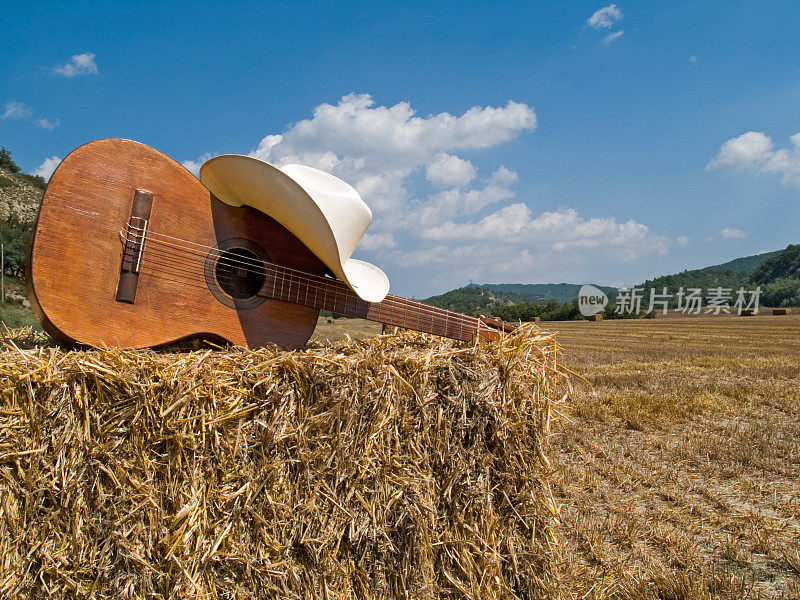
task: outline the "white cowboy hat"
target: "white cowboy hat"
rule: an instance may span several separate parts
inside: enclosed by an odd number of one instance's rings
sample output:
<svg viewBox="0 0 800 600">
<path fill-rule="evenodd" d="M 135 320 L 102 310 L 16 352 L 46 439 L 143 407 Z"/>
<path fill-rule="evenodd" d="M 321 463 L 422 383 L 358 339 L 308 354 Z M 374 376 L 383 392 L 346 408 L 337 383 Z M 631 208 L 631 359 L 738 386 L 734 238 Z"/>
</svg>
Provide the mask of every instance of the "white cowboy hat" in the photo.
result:
<svg viewBox="0 0 800 600">
<path fill-rule="evenodd" d="M 233 206 L 248 205 L 270 216 L 290 231 L 312 251 L 336 276 L 354 290 L 359 297 L 370 302 L 381 302 L 390 290 L 388 278 L 381 269 L 371 264 L 350 257 L 371 222 L 372 213 L 353 187 L 333 175 L 307 166 L 292 164 L 277 168 L 256 158 L 240 155 L 220 155 L 209 160 L 201 166 L 199 177 L 204 186 L 220 200 Z"/>
</svg>

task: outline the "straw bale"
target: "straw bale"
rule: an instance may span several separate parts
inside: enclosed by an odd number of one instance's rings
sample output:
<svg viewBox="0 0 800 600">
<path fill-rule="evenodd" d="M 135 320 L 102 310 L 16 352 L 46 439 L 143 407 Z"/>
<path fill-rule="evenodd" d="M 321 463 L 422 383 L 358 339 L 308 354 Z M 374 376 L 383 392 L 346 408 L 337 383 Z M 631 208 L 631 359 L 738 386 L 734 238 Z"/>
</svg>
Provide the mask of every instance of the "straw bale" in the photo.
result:
<svg viewBox="0 0 800 600">
<path fill-rule="evenodd" d="M 603 316 L 600 312 L 595 314 L 586 316 L 586 320 L 591 321 L 597 322 L 603 320 Z"/>
<path fill-rule="evenodd" d="M 553 404 L 568 390 L 553 338 L 530 325 L 498 342 L 473 346 L 407 333 L 296 351 L 203 348 L 193 351 L 63 350 L 17 334 L 6 335 L 0 364 L 0 597 L 111 598 L 546 598 L 554 588 L 553 567 L 555 507 L 547 483 L 546 436 Z"/>
<path fill-rule="evenodd" d="M 790 315 L 791 313 L 791 309 L 789 308 L 776 308 L 772 310 L 774 316 L 775 315 Z"/>
</svg>

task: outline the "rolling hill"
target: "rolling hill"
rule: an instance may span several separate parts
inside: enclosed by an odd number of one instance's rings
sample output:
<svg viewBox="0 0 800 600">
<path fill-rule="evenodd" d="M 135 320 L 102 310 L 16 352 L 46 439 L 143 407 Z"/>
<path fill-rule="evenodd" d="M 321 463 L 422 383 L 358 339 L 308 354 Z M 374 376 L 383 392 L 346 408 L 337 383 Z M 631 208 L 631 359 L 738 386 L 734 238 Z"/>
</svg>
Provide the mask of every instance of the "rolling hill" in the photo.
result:
<svg viewBox="0 0 800 600">
<path fill-rule="evenodd" d="M 27 325 L 38 327 L 38 322 L 30 311 L 30 307 L 24 287 L 23 275 L 29 242 L 32 234 L 33 226 L 44 191 L 45 183 L 43 178 L 23 173 L 11 158 L 11 154 L 4 148 L 0 148 L 0 242 L 3 246 L 5 281 L 5 300 L 0 306 L 0 321 L 7 326 L 12 327 Z"/>
<path fill-rule="evenodd" d="M 0 166 L 0 221 L 6 221 L 14 214 L 21 222 L 32 223 L 35 219 L 44 191 L 37 180 L 33 176 L 13 172 Z"/>
<path fill-rule="evenodd" d="M 506 284 L 471 284 L 467 287 L 475 287 L 489 290 L 496 293 L 517 295 L 542 300 L 546 300 L 555 299 L 561 301 L 571 301 L 577 297 L 581 284 L 560 283 L 558 284 L 551 283 L 543 284 Z M 605 286 L 597 286 L 606 293 L 616 292 L 616 288 Z"/>
<path fill-rule="evenodd" d="M 738 258 L 728 262 L 699 269 L 688 270 L 675 274 L 661 276 L 647 280 L 639 286 L 646 289 L 653 288 L 659 291 L 666 287 L 669 293 L 676 293 L 681 287 L 685 290 L 695 288 L 705 290 L 716 287 L 730 288 L 736 290 L 742 287 L 747 288 L 752 285 L 751 276 L 762 264 L 783 254 L 784 249 L 770 252 Z"/>
<path fill-rule="evenodd" d="M 747 273 L 751 273 L 764 262 L 783 253 L 785 250 L 777 250 L 739 258 L 717 265 L 710 266 L 699 270 L 702 271 L 708 270 L 713 271 L 731 271 Z"/>
<path fill-rule="evenodd" d="M 498 308 L 512 305 L 539 301 L 537 297 L 523 294 L 499 292 L 473 285 L 463 287 L 440 294 L 421 301 L 431 305 L 471 315 L 494 314 Z"/>
<path fill-rule="evenodd" d="M 753 289 L 758 285 L 762 285 L 762 304 L 773 306 L 793 306 L 800 303 L 800 246 L 790 246 L 786 249 L 737 258 L 727 262 L 707 267 L 649 279 L 635 287 L 648 289 L 655 288 L 659 294 L 664 287 L 673 295 L 681 288 L 685 290 L 696 288 L 705 291 L 715 287 L 731 288 L 734 292 L 740 288 Z M 533 314 L 539 314 L 547 303 L 571 304 L 577 296 L 581 285 L 566 283 L 552 284 L 471 284 L 427 299 L 426 303 L 472 315 L 517 312 L 524 309 Z M 618 288 L 606 286 L 597 286 L 612 297 L 612 304 Z M 554 304 L 547 309 L 555 314 L 563 308 Z"/>
</svg>

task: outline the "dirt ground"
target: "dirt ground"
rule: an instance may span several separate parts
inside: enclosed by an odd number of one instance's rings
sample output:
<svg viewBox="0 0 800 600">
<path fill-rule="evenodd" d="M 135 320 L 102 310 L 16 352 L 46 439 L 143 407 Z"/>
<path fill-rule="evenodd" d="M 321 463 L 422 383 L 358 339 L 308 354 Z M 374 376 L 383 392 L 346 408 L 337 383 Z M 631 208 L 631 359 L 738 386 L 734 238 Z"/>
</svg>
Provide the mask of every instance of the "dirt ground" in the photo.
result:
<svg viewBox="0 0 800 600">
<path fill-rule="evenodd" d="M 551 437 L 552 484 L 558 503 L 559 573 L 565 598 L 800 598 L 800 315 L 759 317 L 733 317 L 542 323 L 543 328 L 558 333 L 565 365 L 576 373 L 574 394 L 554 425 Z M 350 320 L 322 321 L 315 339 L 335 339 L 347 333 L 356 337 L 379 334 L 380 325 Z"/>
</svg>

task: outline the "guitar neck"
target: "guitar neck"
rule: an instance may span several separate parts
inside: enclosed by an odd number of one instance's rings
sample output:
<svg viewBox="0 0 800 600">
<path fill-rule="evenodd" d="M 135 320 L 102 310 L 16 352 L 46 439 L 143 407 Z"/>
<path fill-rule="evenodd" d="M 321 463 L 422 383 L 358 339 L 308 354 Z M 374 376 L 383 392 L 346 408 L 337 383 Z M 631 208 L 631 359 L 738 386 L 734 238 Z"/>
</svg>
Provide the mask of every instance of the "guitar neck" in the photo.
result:
<svg viewBox="0 0 800 600">
<path fill-rule="evenodd" d="M 473 340 L 479 331 L 487 328 L 477 318 L 389 294 L 381 303 L 368 302 L 358 297 L 349 287 L 339 280 L 310 274 L 271 263 L 267 270 L 264 284 L 259 292 L 260 296 L 342 314 L 346 316 L 360 318 L 395 326 L 464 341 Z"/>
</svg>

